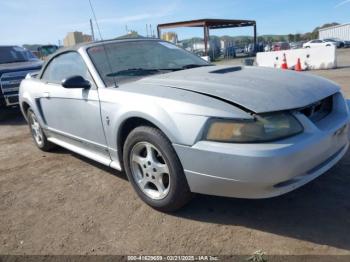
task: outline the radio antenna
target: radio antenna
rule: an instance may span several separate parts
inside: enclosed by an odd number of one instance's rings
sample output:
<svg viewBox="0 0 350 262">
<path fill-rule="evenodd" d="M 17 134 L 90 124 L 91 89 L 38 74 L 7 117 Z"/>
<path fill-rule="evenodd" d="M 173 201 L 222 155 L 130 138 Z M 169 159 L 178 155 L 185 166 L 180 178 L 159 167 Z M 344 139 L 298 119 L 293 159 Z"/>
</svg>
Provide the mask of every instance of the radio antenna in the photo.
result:
<svg viewBox="0 0 350 262">
<path fill-rule="evenodd" d="M 92 4 L 91 0 L 88 0 L 90 5 L 91 10 L 95 21 L 100 38 L 101 41 L 103 41 L 103 38 L 101 32 L 96 16 L 94 8 Z M 113 72 L 111 64 L 105 44 L 103 42 L 102 47 L 103 47 L 106 58 L 109 68 L 112 74 L 112 72 Z M 113 77 L 113 80 L 115 87 L 118 87 L 117 83 L 115 79 L 115 77 Z"/>
<path fill-rule="evenodd" d="M 90 7 L 95 21 L 97 28 L 100 38 L 100 40 L 103 40 L 101 32 L 96 16 L 93 5 L 92 6 L 91 0 L 89 0 Z"/>
</svg>

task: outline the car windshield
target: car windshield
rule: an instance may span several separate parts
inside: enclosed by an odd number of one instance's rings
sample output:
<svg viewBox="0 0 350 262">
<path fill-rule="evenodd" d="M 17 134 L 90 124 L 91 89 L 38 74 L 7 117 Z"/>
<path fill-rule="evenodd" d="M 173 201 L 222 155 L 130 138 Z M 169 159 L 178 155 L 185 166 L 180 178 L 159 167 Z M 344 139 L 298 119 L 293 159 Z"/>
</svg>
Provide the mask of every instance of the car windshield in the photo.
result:
<svg viewBox="0 0 350 262">
<path fill-rule="evenodd" d="M 147 76 L 152 74 L 165 73 L 178 70 L 182 70 L 196 67 L 209 66 L 209 63 L 197 56 L 167 42 L 154 40 L 138 40 L 134 41 L 130 41 L 109 43 L 88 48 L 88 53 L 90 57 L 101 77 L 107 86 L 113 85 L 114 81 L 119 82 L 127 80 L 131 78 Z"/>
<path fill-rule="evenodd" d="M 21 62 L 32 61 L 37 61 L 38 59 L 35 55 L 28 50 L 24 48 L 15 46 L 0 46 L 0 64 L 11 63 Z"/>
</svg>

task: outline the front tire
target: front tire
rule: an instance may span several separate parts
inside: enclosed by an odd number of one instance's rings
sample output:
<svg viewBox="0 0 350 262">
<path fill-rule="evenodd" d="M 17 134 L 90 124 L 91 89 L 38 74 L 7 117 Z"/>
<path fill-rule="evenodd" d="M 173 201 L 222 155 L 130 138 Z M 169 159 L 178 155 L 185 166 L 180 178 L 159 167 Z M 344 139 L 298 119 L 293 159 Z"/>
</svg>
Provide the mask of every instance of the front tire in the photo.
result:
<svg viewBox="0 0 350 262">
<path fill-rule="evenodd" d="M 135 129 L 129 134 L 124 145 L 123 154 L 123 161 L 128 178 L 136 192 L 142 200 L 155 209 L 166 212 L 174 211 L 185 205 L 191 198 L 192 194 L 187 183 L 183 168 L 171 143 L 161 131 L 155 128 L 146 126 L 142 126 Z"/>
<path fill-rule="evenodd" d="M 56 147 L 57 146 L 48 141 L 46 136 L 36 116 L 32 110 L 28 108 L 27 115 L 28 123 L 30 130 L 31 134 L 36 145 L 39 149 L 46 152 L 50 151 Z"/>
</svg>

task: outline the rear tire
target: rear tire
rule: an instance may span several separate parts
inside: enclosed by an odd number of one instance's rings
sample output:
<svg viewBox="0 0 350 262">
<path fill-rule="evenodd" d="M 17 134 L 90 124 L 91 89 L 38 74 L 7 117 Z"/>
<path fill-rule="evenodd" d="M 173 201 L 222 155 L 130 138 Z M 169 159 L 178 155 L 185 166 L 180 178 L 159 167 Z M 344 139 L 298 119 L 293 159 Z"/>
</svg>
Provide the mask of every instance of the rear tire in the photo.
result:
<svg viewBox="0 0 350 262">
<path fill-rule="evenodd" d="M 183 168 L 171 143 L 161 131 L 155 128 L 146 126 L 142 126 L 136 128 L 130 132 L 125 142 L 123 152 L 123 160 L 127 176 L 133 187 L 141 199 L 150 206 L 158 210 L 165 212 L 169 212 L 174 211 L 184 206 L 191 199 L 192 193 L 191 193 L 186 179 Z"/>
<path fill-rule="evenodd" d="M 48 152 L 52 150 L 56 147 L 56 145 L 48 141 L 46 136 L 36 116 L 32 110 L 28 108 L 27 112 L 27 116 L 29 128 L 34 141 L 36 145 L 39 149 L 43 151 Z"/>
</svg>

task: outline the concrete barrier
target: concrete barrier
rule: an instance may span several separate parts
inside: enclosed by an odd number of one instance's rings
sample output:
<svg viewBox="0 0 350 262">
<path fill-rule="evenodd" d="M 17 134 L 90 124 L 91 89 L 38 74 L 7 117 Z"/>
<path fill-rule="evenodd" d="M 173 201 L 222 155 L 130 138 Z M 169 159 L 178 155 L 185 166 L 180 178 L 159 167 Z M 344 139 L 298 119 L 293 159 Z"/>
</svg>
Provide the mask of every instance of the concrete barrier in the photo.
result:
<svg viewBox="0 0 350 262">
<path fill-rule="evenodd" d="M 328 47 L 308 48 L 288 50 L 269 52 L 265 52 L 257 53 L 256 61 L 258 66 L 266 67 L 281 68 L 283 61 L 283 57 L 285 53 L 288 66 L 289 69 L 293 69 L 297 62 L 298 58 L 301 60 L 301 65 L 303 70 L 328 69 L 336 68 L 337 66 L 336 48 L 333 46 Z"/>
</svg>

